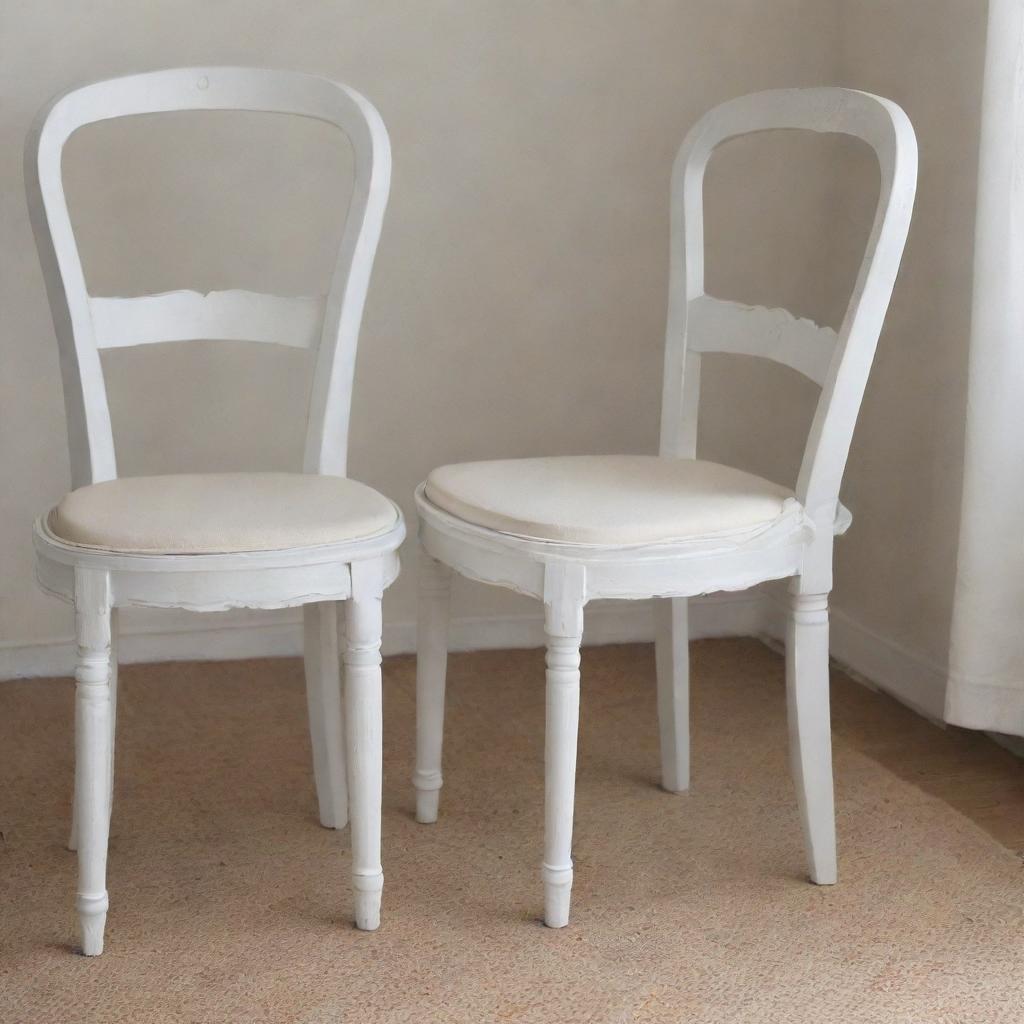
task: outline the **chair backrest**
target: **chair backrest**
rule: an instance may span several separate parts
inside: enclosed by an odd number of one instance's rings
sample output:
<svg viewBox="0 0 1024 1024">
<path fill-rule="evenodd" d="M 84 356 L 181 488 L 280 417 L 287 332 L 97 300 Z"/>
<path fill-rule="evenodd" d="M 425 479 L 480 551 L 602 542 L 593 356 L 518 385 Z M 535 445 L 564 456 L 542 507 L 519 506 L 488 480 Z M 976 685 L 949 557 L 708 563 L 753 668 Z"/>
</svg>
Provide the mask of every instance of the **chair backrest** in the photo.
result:
<svg viewBox="0 0 1024 1024">
<path fill-rule="evenodd" d="M 893 102 L 859 91 L 837 88 L 765 91 L 726 102 L 707 113 L 688 134 L 678 154 L 672 175 L 671 266 L 661 430 L 661 454 L 690 457 L 695 454 L 701 352 L 725 352 L 765 357 L 787 365 L 819 384 L 822 389 L 801 466 L 795 493 L 813 517 L 831 521 L 869 371 L 898 270 L 910 222 L 917 181 L 917 146 L 914 131 L 905 113 Z M 717 145 L 740 135 L 774 129 L 798 129 L 858 136 L 874 148 L 881 170 L 880 196 L 868 244 L 842 325 L 838 332 L 781 310 L 747 306 L 710 297 L 704 291 L 703 179 L 709 158 Z"/>
<path fill-rule="evenodd" d="M 270 342 L 316 350 L 304 458 L 304 471 L 345 476 L 352 383 L 360 323 L 390 186 L 391 157 L 388 136 L 378 112 L 364 97 L 343 85 L 302 73 L 236 68 L 183 68 L 157 71 L 93 83 L 60 96 L 40 112 L 25 145 L 25 174 L 28 203 L 59 345 L 71 459 L 73 488 L 114 478 L 117 472 L 109 411 L 99 356 L 99 349 L 195 339 Z M 89 296 L 62 186 L 61 150 L 74 131 L 93 122 L 134 115 L 207 110 L 257 111 L 313 118 L 334 125 L 348 137 L 354 154 L 354 184 L 348 214 L 327 296 L 290 298 L 238 290 L 204 293 L 185 291 L 131 298 Z"/>
</svg>

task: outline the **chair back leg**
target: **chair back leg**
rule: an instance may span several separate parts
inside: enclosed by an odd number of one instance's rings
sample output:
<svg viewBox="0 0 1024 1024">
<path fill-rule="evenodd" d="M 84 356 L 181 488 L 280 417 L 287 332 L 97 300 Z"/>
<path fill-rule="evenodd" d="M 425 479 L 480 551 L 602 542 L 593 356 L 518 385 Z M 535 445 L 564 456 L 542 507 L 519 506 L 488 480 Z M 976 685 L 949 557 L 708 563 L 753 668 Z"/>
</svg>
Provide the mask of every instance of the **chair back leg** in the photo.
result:
<svg viewBox="0 0 1024 1024">
<path fill-rule="evenodd" d="M 451 569 L 426 554 L 421 547 L 418 568 L 418 594 L 416 697 L 416 758 L 413 780 L 416 796 L 416 821 L 430 824 L 437 820 L 442 777 L 442 753 L 450 607 Z"/>
<path fill-rule="evenodd" d="M 837 873 L 830 716 L 828 594 L 802 594 L 794 592 L 791 596 L 786 645 L 786 683 L 791 767 L 797 794 L 811 881 L 821 885 L 836 884 Z"/>
<path fill-rule="evenodd" d="M 335 602 L 320 602 L 304 606 L 304 659 L 308 715 L 320 822 L 325 828 L 344 829 L 348 819 L 348 805 L 338 633 L 339 604 Z"/>
<path fill-rule="evenodd" d="M 656 653 L 657 699 L 661 760 L 661 785 L 666 791 L 677 793 L 689 790 L 690 774 L 688 607 L 687 598 L 669 598 L 656 601 Z"/>
</svg>

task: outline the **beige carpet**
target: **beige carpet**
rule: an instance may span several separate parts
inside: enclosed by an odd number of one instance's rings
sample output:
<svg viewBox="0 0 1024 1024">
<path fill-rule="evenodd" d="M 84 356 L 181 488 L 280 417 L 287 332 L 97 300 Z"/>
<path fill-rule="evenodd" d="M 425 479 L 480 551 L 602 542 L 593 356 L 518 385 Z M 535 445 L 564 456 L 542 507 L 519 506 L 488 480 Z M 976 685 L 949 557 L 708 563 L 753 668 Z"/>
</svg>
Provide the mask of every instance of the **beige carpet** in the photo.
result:
<svg viewBox="0 0 1024 1024">
<path fill-rule="evenodd" d="M 293 660 L 127 667 L 124 672 L 109 883 L 111 902 L 105 956 L 89 961 L 74 953 L 74 856 L 63 849 L 70 793 L 72 684 L 67 680 L 0 683 L 0 1020 L 5 1024 L 216 1022 L 642 1022 L 995 1024 L 1024 1021 L 1024 889 L 1020 859 L 951 807 L 887 770 L 846 736 L 837 710 L 836 764 L 840 843 L 840 885 L 824 890 L 807 884 L 786 759 L 781 658 L 751 640 L 695 643 L 694 790 L 673 798 L 658 789 L 652 649 L 633 645 L 585 651 L 572 924 L 556 933 L 540 925 L 543 670 L 540 652 L 460 654 L 452 657 L 443 816 L 435 827 L 414 824 L 408 780 L 413 720 L 413 662 L 407 656 L 386 661 L 384 924 L 376 935 L 357 933 L 350 924 L 347 835 L 322 830 L 315 821 L 300 663 Z"/>
</svg>

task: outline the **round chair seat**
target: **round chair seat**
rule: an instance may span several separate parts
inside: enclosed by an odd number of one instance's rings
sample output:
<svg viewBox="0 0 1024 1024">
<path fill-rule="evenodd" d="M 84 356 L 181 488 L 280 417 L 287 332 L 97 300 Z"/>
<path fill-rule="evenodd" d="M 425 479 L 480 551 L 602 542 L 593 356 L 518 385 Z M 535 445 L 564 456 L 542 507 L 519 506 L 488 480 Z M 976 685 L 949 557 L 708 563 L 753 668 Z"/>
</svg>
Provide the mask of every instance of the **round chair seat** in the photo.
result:
<svg viewBox="0 0 1024 1024">
<path fill-rule="evenodd" d="M 433 471 L 426 481 L 425 496 L 431 503 L 458 518 L 478 526 L 531 539 L 599 545 L 633 545 L 726 536 L 768 526 L 792 509 L 796 500 L 790 490 L 743 471 L 707 461 L 632 455 L 591 455 L 504 460 L 447 465 Z"/>
<path fill-rule="evenodd" d="M 398 510 L 391 501 L 364 484 L 343 477 L 290 473 L 228 473 L 171 475 L 120 478 L 80 488 L 66 495 L 48 516 L 48 528 L 58 538 L 72 544 L 126 553 L 167 554 L 203 554 L 275 550 L 323 545 L 368 538 L 389 531 L 399 520 Z"/>
</svg>

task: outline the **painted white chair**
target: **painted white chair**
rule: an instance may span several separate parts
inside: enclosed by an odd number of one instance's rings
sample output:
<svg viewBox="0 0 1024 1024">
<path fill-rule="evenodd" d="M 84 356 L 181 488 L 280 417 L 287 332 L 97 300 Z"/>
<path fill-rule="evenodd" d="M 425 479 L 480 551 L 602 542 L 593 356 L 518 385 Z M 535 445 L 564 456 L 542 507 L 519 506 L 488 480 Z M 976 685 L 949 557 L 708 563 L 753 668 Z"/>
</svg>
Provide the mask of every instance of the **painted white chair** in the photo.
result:
<svg viewBox="0 0 1024 1024">
<path fill-rule="evenodd" d="M 117 609 L 126 606 L 210 610 L 304 606 L 306 683 L 320 818 L 324 827 L 343 828 L 350 808 L 355 918 L 360 929 L 378 928 L 383 878 L 380 859 L 381 773 L 381 601 L 383 590 L 397 577 L 404 522 L 396 505 L 368 487 L 346 478 L 347 437 L 358 332 L 389 191 L 391 161 L 388 136 L 378 113 L 363 97 L 343 85 L 304 74 L 234 68 L 164 70 L 100 82 L 66 93 L 42 111 L 27 141 L 25 167 L 29 206 L 59 344 L 74 490 L 34 525 L 38 580 L 45 590 L 74 603 L 77 643 L 75 812 L 70 846 L 79 852 L 78 906 L 84 954 L 100 955 L 107 912 L 106 865 L 112 791 L 117 659 Z M 354 192 L 329 292 L 325 297 L 286 298 L 237 290 L 204 294 L 190 290 L 127 299 L 88 295 L 62 184 L 61 159 L 64 144 L 79 127 L 112 118 L 183 110 L 263 111 L 319 119 L 345 132 L 354 150 Z M 193 339 L 279 343 L 315 350 L 303 473 L 247 473 L 118 478 L 100 349 Z M 345 688 L 343 716 L 338 636 L 344 635 Z M 337 616 L 344 606 L 347 627 L 339 633 Z"/>
<path fill-rule="evenodd" d="M 567 925 L 573 872 L 571 850 L 584 604 L 596 598 L 658 599 L 657 674 L 663 788 L 678 793 L 689 786 L 687 597 L 709 592 L 744 589 L 767 580 L 791 578 L 786 668 L 791 756 L 812 881 L 825 885 L 837 881 L 829 709 L 828 596 L 832 585 L 832 538 L 850 523 L 837 497 L 859 406 L 904 247 L 916 188 L 917 145 L 908 117 L 893 103 L 861 92 L 829 88 L 764 92 L 724 103 L 699 121 L 681 147 L 672 177 L 671 277 L 659 456 L 589 456 L 509 460 L 445 466 L 432 472 L 417 492 L 421 542 L 416 764 L 417 820 L 435 822 L 439 802 L 450 571 L 536 597 L 544 603 L 547 650 L 545 837 L 543 868 L 546 925 Z M 880 197 L 868 248 L 839 334 L 778 309 L 753 308 L 704 294 L 702 189 L 706 165 L 715 147 L 734 136 L 771 129 L 801 129 L 857 135 L 873 146 L 881 168 Z M 695 459 L 700 358 L 703 352 L 736 353 L 774 359 L 803 373 L 822 388 L 795 491 L 735 469 Z"/>
</svg>

